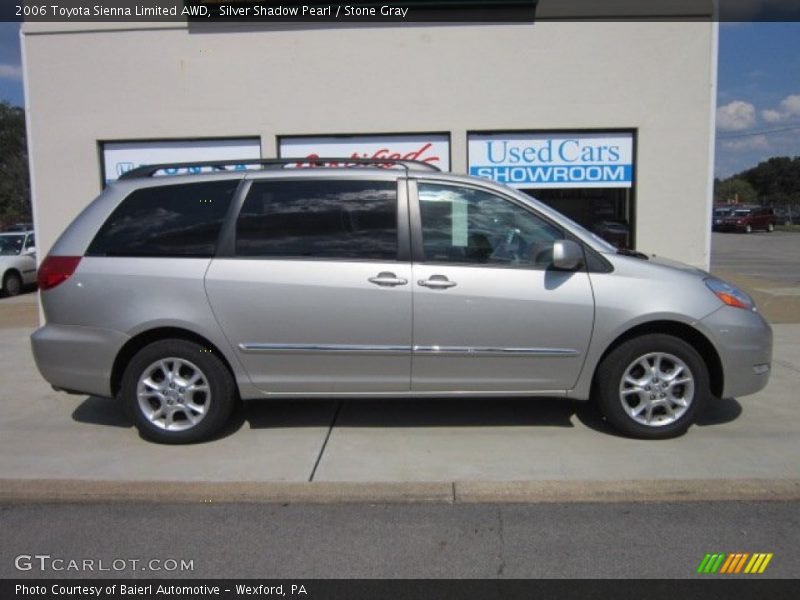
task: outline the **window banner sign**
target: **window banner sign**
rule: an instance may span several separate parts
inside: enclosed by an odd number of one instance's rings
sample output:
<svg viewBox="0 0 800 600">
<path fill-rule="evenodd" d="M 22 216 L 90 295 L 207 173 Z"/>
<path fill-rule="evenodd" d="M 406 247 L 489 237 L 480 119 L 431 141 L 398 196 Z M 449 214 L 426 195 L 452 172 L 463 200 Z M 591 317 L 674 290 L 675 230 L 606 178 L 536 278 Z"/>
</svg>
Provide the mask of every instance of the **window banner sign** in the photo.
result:
<svg viewBox="0 0 800 600">
<path fill-rule="evenodd" d="M 633 180 L 633 133 L 503 133 L 481 134 L 470 134 L 468 139 L 469 173 L 474 176 L 482 177 L 518 188 L 631 188 Z"/>
<path fill-rule="evenodd" d="M 279 142 L 279 154 L 281 158 L 315 159 L 320 158 L 350 158 L 412 160 L 424 162 L 437 167 L 443 171 L 450 170 L 450 140 L 448 134 L 411 134 L 407 135 L 379 135 L 312 137 L 290 136 L 282 137 Z"/>
<path fill-rule="evenodd" d="M 260 138 L 239 138 L 235 139 L 177 140 L 114 142 L 106 142 L 102 144 L 104 179 L 106 185 L 114 181 L 126 172 L 143 165 L 153 164 L 232 160 L 249 160 L 261 158 Z M 167 169 L 157 172 L 156 175 L 177 175 L 212 171 L 212 167 L 192 167 L 179 169 Z M 252 168 L 243 164 L 230 166 L 234 170 L 242 170 Z"/>
</svg>

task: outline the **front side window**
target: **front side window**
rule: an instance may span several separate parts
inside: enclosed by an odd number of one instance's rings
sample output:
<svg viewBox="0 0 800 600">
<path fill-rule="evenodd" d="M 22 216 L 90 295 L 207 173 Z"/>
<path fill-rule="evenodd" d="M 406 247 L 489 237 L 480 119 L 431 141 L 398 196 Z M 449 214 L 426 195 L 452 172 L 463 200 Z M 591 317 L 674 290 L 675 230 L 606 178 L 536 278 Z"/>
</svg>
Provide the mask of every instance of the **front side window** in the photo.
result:
<svg viewBox="0 0 800 600">
<path fill-rule="evenodd" d="M 564 238 L 564 232 L 536 215 L 506 199 L 491 193 L 475 189 L 448 185 L 419 183 L 419 199 L 425 260 L 429 262 L 464 263 L 521 267 L 545 268 L 551 263 L 553 242 Z"/>
<path fill-rule="evenodd" d="M 298 257 L 328 259 L 395 260 L 397 256 L 397 184 L 393 181 L 302 180 L 295 180 L 254 182 L 241 210 L 236 229 L 236 254 L 240 256 L 261 257 Z"/>
<path fill-rule="evenodd" d="M 30 234 L 27 239 L 25 243 L 25 249 L 27 250 L 35 247 L 35 234 Z"/>
<path fill-rule="evenodd" d="M 221 181 L 159 186 L 144 188 L 134 191 L 114 210 L 89 247 L 88 254 L 104 256 L 135 256 L 210 257 L 214 255 L 218 238 L 227 209 L 238 186 L 239 180 Z"/>
</svg>

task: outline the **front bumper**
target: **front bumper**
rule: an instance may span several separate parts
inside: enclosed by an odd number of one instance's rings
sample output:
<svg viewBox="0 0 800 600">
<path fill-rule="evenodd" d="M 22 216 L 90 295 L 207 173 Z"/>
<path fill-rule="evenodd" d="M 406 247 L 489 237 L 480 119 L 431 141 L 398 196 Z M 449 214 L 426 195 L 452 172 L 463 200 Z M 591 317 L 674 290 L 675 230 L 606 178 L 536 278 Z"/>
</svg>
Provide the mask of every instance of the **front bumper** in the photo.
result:
<svg viewBox="0 0 800 600">
<path fill-rule="evenodd" d="M 766 386 L 770 376 L 772 360 L 772 330 L 768 322 L 757 312 L 724 306 L 699 322 L 700 327 L 712 341 L 718 350 L 721 360 L 724 379 L 723 397 L 736 397 L 756 393 Z"/>
<path fill-rule="evenodd" d="M 111 330 L 79 326 L 48 324 L 34 331 L 31 336 L 32 350 L 37 367 L 44 378 L 55 387 L 60 389 L 104 397 L 111 396 L 111 376 L 114 360 L 122 346 L 129 338 L 125 334 Z"/>
</svg>

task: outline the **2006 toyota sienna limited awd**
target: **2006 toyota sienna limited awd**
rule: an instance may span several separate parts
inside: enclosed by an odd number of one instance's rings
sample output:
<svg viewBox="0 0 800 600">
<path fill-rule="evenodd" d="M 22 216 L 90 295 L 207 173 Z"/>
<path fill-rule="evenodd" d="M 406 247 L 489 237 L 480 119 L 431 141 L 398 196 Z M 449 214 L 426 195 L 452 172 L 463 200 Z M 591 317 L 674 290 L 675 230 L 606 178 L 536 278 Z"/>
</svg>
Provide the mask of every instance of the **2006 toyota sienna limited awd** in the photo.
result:
<svg viewBox="0 0 800 600">
<path fill-rule="evenodd" d="M 498 396 L 557 397 L 596 401 L 609 422 L 626 434 L 643 438 L 665 438 L 682 434 L 712 398 L 749 395 L 765 387 L 770 373 L 772 330 L 745 293 L 699 269 L 615 248 L 550 208 L 517 191 L 480 179 L 443 173 L 423 163 L 354 160 L 337 168 L 323 162 L 302 166 L 281 159 L 255 162 L 258 169 L 224 170 L 229 164 L 210 165 L 217 171 L 190 175 L 158 176 L 165 165 L 139 168 L 111 185 L 78 216 L 56 242 L 38 272 L 46 324 L 32 335 L 33 354 L 41 374 L 57 389 L 120 399 L 144 438 L 175 444 L 208 439 L 221 429 L 239 399 L 328 397 L 351 398 Z"/>
</svg>

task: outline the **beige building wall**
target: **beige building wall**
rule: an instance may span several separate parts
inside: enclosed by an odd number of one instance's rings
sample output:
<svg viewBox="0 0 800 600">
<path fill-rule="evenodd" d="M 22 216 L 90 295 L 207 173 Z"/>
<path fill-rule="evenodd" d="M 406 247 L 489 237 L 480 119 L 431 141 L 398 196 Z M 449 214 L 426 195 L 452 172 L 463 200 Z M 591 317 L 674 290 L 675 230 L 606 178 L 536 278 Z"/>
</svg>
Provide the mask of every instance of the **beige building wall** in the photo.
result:
<svg viewBox="0 0 800 600">
<path fill-rule="evenodd" d="M 450 132 L 453 171 L 467 171 L 467 130 L 636 129 L 636 247 L 705 267 L 709 264 L 713 119 L 715 99 L 717 25 L 709 22 L 539 22 L 532 24 L 485 25 L 331 26 L 310 27 L 263 25 L 215 27 L 174 24 L 107 24 L 53 23 L 25 24 L 22 35 L 29 121 L 35 217 L 42 256 L 73 217 L 102 190 L 98 141 L 259 136 L 264 157 L 276 156 L 276 135 Z"/>
</svg>

